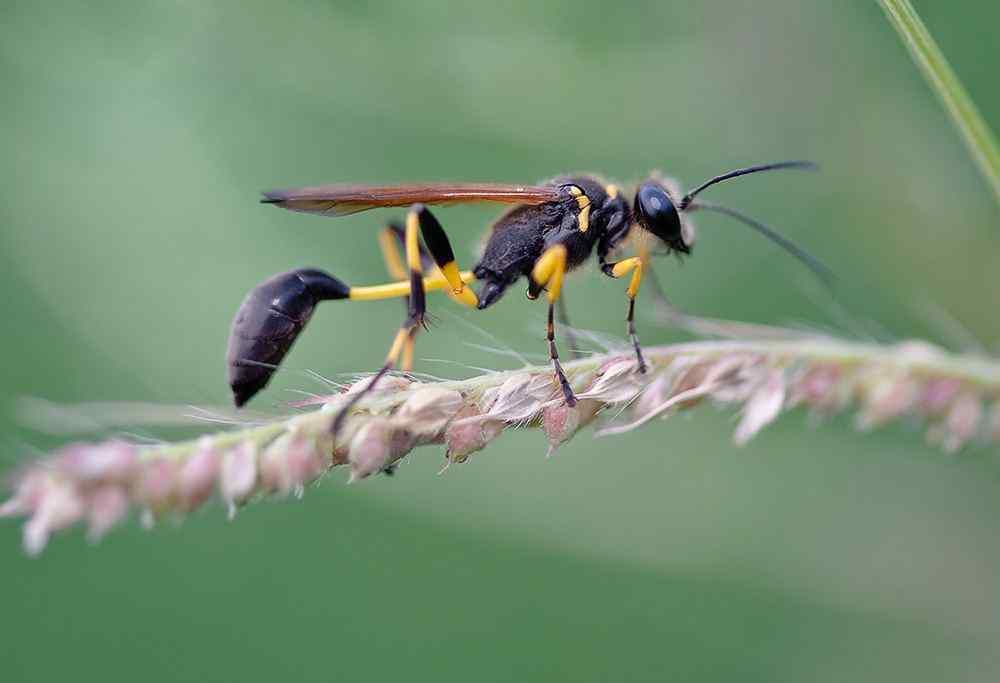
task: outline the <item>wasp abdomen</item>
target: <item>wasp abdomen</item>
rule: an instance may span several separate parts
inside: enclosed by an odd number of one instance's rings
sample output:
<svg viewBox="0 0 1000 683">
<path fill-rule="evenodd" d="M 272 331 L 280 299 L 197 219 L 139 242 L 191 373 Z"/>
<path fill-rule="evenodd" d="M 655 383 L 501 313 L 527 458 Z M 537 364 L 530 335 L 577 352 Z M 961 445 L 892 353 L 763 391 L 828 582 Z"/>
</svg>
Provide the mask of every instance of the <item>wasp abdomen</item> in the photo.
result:
<svg viewBox="0 0 1000 683">
<path fill-rule="evenodd" d="M 310 319 L 317 303 L 323 300 L 348 298 L 349 288 L 331 275 L 316 269 L 298 269 L 273 276 L 250 291 L 239 308 L 232 325 L 227 350 L 229 381 L 236 407 L 241 406 L 265 386 L 301 331 Z"/>
</svg>

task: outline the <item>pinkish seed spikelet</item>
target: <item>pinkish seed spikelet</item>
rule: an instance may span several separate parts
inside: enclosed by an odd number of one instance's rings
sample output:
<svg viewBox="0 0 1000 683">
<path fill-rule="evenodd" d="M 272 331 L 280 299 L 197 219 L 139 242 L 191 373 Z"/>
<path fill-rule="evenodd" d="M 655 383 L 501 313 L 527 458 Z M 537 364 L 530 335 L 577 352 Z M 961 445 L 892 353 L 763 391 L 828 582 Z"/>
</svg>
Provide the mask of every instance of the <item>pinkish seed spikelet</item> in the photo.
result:
<svg viewBox="0 0 1000 683">
<path fill-rule="evenodd" d="M 697 389 L 705 384 L 714 361 L 704 361 L 695 364 L 681 372 L 671 390 L 669 395 L 674 396 Z M 676 409 L 691 408 L 704 400 L 705 394 L 701 394 L 691 399 L 677 404 Z"/>
<path fill-rule="evenodd" d="M 637 418 L 641 418 L 649 414 L 665 402 L 669 397 L 673 379 L 669 373 L 660 373 L 643 391 L 632 405 L 632 413 Z"/>
<path fill-rule="evenodd" d="M 429 386 L 416 389 L 400 408 L 398 415 L 405 420 L 409 429 L 425 434 L 435 434 L 441 431 L 448 422 L 453 419 L 464 403 L 464 399 L 461 393 L 440 387 Z"/>
<path fill-rule="evenodd" d="M 956 398 L 949 411 L 945 420 L 945 436 L 942 444 L 946 451 L 950 453 L 956 452 L 968 441 L 976 435 L 982 418 L 983 412 L 982 404 L 978 396 L 972 392 L 964 392 Z"/>
<path fill-rule="evenodd" d="M 404 377 L 397 375 L 388 375 L 381 378 L 373 390 L 373 392 L 382 393 L 395 393 L 407 390 L 411 386 L 412 382 Z M 352 395 L 367 388 L 375 376 L 369 376 L 355 382 L 350 386 L 339 396 L 345 396 Z"/>
<path fill-rule="evenodd" d="M 844 398 L 840 389 L 840 384 L 842 377 L 842 370 L 834 364 L 814 364 L 807 368 L 798 378 L 791 388 L 788 403 L 790 407 L 803 403 L 821 412 L 833 411 L 840 408 Z"/>
<path fill-rule="evenodd" d="M 724 403 L 743 403 L 749 400 L 766 378 L 768 371 L 765 359 L 739 354 L 721 357 L 709 368 L 702 385 L 708 390 L 712 399 Z"/>
<path fill-rule="evenodd" d="M 389 465 L 389 457 L 390 453 L 388 427 L 383 420 L 372 420 L 356 432 L 351 442 L 351 449 L 348 457 L 351 467 L 351 476 L 347 483 L 352 483 L 383 470 Z"/>
<path fill-rule="evenodd" d="M 606 427 L 598 431 L 598 436 L 626 433 L 669 411 L 681 410 L 696 404 L 709 395 L 717 396 L 721 401 L 731 397 L 734 393 L 726 394 L 727 386 L 723 380 L 736 374 L 746 364 L 746 357 L 729 356 L 723 358 L 691 366 L 684 362 L 680 363 L 679 375 L 675 380 L 671 377 L 671 387 L 668 392 L 657 391 L 649 396 L 645 403 L 643 412 L 635 419 L 625 424 Z"/>
<path fill-rule="evenodd" d="M 410 431 L 395 424 L 391 418 L 383 417 L 376 417 L 367 421 L 352 439 L 349 458 L 351 470 L 351 475 L 348 483 L 367 477 L 396 463 L 416 445 L 417 440 Z"/>
<path fill-rule="evenodd" d="M 127 515 L 129 504 L 128 496 L 122 487 L 112 484 L 108 484 L 97 489 L 90 494 L 87 501 L 88 539 L 92 542 L 96 542 Z"/>
<path fill-rule="evenodd" d="M 749 399 L 744 407 L 743 416 L 734 434 L 734 440 L 737 445 L 744 445 L 764 427 L 774 421 L 780 413 L 784 403 L 786 391 L 786 384 L 783 370 L 778 369 L 772 369 L 758 388 Z"/>
<path fill-rule="evenodd" d="M 910 339 L 897 343 L 894 348 L 897 354 L 906 361 L 912 363 L 922 363 L 933 362 L 944 355 L 943 350 L 938 346 L 926 341 L 917 339 Z"/>
<path fill-rule="evenodd" d="M 37 556 L 44 548 L 52 532 L 70 526 L 82 518 L 86 511 L 84 502 L 74 487 L 67 482 L 50 477 L 46 483 L 40 499 L 34 509 L 31 517 L 25 525 L 23 531 L 23 542 L 26 553 L 31 556 Z"/>
<path fill-rule="evenodd" d="M 962 383 L 958 380 L 953 378 L 934 378 L 927 381 L 920 390 L 917 406 L 920 412 L 927 416 L 937 416 L 943 414 L 958 394 L 962 387 Z"/>
<path fill-rule="evenodd" d="M 511 423 L 528 421 L 537 415 L 544 402 L 552 398 L 557 390 L 550 376 L 534 376 L 529 373 L 515 375 L 509 378 L 498 388 L 485 392 L 481 403 L 485 413 L 490 418 Z"/>
<path fill-rule="evenodd" d="M 630 401 L 638 395 L 645 385 L 637 371 L 637 366 L 634 359 L 616 359 L 608 363 L 599 370 L 591 386 L 585 391 L 578 394 L 576 398 L 590 398 L 608 403 L 618 403 Z"/>
<path fill-rule="evenodd" d="M 478 403 L 479 410 L 486 412 L 492 409 L 499 399 L 503 396 L 511 395 L 514 396 L 518 395 L 530 380 L 530 376 L 526 373 L 514 375 L 505 380 L 500 386 L 494 386 L 489 388 L 484 391 Z"/>
<path fill-rule="evenodd" d="M 245 501 L 253 492 L 256 484 L 257 476 L 257 449 L 252 442 L 246 441 L 227 452 L 223 458 L 219 479 L 219 488 L 222 499 L 229 505 L 230 517 L 234 513 L 236 505 Z"/>
<path fill-rule="evenodd" d="M 482 415 L 475 406 L 466 406 L 457 413 L 445 432 L 446 458 L 451 463 L 464 463 L 471 454 L 482 449 L 502 432 L 505 426 L 504 422 L 497 420 L 477 419 Z"/>
<path fill-rule="evenodd" d="M 121 441 L 114 440 L 97 444 L 76 443 L 64 447 L 58 457 L 57 468 L 73 480 L 83 483 L 101 481 L 126 481 L 132 474 L 138 463 L 134 445 Z"/>
<path fill-rule="evenodd" d="M 178 477 L 178 491 L 182 507 L 186 512 L 195 509 L 208 499 L 215 487 L 220 465 L 220 458 L 210 439 L 202 440 L 193 456 L 181 465 Z"/>
<path fill-rule="evenodd" d="M 170 506 L 173 500 L 176 487 L 177 463 L 165 458 L 158 458 L 144 462 L 135 487 L 135 498 L 152 513 L 162 512 Z"/>
<path fill-rule="evenodd" d="M 874 374 L 865 380 L 861 388 L 864 403 L 856 421 L 856 426 L 863 431 L 879 426 L 908 412 L 913 407 L 918 395 L 918 388 L 914 380 L 906 376 L 887 376 L 883 374 Z"/>
<path fill-rule="evenodd" d="M 294 487 L 303 485 L 313 480 L 321 474 L 325 468 L 322 456 L 317 448 L 315 440 L 304 435 L 296 435 L 290 439 L 287 447 L 286 462 L 289 480 Z"/>
<path fill-rule="evenodd" d="M 542 426 L 550 444 L 547 456 L 551 455 L 560 445 L 570 440 L 577 431 L 591 422 L 600 410 L 602 403 L 591 399 L 580 399 L 575 407 L 569 407 L 564 403 L 548 406 L 543 410 L 542 421 Z"/>
<path fill-rule="evenodd" d="M 0 517 L 10 517 L 30 514 L 40 503 L 47 487 L 50 475 L 42 469 L 29 469 L 20 476 L 16 481 L 12 497 L 0 505 Z"/>
<path fill-rule="evenodd" d="M 261 487 L 265 492 L 286 495 L 292 491 L 297 483 L 292 480 L 291 473 L 288 466 L 287 451 L 289 440 L 288 435 L 283 435 L 270 444 L 259 456 L 259 474 Z"/>
</svg>

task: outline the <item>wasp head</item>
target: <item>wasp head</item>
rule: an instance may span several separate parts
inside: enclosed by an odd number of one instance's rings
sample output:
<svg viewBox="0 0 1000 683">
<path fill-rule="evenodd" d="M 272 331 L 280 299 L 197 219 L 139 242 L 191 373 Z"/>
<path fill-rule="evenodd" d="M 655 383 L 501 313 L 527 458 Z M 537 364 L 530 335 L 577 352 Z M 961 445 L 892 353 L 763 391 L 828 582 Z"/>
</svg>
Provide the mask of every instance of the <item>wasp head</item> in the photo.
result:
<svg viewBox="0 0 1000 683">
<path fill-rule="evenodd" d="M 690 254 L 694 241 L 694 229 L 682 214 L 665 182 L 657 179 L 650 179 L 641 184 L 636 192 L 633 203 L 633 216 L 637 224 L 663 241 L 670 249 L 683 254 Z"/>
</svg>

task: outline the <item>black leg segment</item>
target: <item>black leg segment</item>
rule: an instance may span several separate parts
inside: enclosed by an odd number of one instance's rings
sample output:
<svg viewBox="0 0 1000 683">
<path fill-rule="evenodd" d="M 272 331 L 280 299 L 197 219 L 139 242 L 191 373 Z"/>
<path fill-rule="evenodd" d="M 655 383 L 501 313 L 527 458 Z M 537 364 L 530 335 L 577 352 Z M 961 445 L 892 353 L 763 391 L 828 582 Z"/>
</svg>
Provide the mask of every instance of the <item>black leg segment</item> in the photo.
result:
<svg viewBox="0 0 1000 683">
<path fill-rule="evenodd" d="M 637 361 L 638 371 L 644 374 L 647 370 L 647 366 L 642 353 L 634 322 L 635 299 L 630 297 L 626 322 L 627 333 L 633 346 Z"/>
<path fill-rule="evenodd" d="M 547 331 L 547 338 L 550 357 L 552 361 L 556 375 L 565 399 L 567 405 L 571 407 L 575 406 L 577 401 L 560 363 L 558 351 L 555 341 L 554 326 L 554 304 L 550 303 L 548 308 Z"/>
</svg>

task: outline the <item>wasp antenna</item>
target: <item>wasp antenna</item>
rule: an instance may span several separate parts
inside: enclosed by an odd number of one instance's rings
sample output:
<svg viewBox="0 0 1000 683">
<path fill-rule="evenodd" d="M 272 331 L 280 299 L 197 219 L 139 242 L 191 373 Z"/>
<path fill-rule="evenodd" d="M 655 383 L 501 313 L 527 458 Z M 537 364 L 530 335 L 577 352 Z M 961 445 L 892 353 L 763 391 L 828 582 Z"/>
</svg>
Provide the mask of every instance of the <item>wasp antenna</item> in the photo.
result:
<svg viewBox="0 0 1000 683">
<path fill-rule="evenodd" d="M 701 209 L 727 215 L 741 222 L 760 233 L 806 265 L 827 287 L 832 289 L 837 279 L 833 271 L 818 259 L 776 231 L 765 224 L 737 210 L 714 203 L 700 201 L 690 204 L 689 210 Z"/>
<path fill-rule="evenodd" d="M 738 169 L 713 177 L 687 193 L 680 201 L 678 206 L 679 210 L 685 210 L 699 193 L 711 186 L 723 181 L 741 176 L 765 171 L 792 168 L 798 168 L 808 170 L 818 170 L 818 165 L 810 161 L 796 160 L 794 161 L 785 161 L 752 166 Z"/>
</svg>

